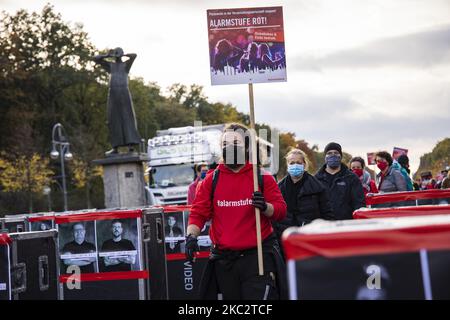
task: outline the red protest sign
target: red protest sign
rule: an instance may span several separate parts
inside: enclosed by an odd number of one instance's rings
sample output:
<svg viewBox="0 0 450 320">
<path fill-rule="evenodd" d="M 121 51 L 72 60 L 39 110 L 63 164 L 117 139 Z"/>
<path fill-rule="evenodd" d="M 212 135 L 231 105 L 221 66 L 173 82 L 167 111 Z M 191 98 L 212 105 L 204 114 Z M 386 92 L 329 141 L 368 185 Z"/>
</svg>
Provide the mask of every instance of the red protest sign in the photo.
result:
<svg viewBox="0 0 450 320">
<path fill-rule="evenodd" d="M 400 147 L 394 147 L 393 150 L 393 155 L 392 153 L 393 159 L 397 160 L 399 156 L 403 154 L 407 155 L 408 153 L 408 149 L 398 148 Z"/>
<path fill-rule="evenodd" d="M 370 152 L 372 153 L 367 153 L 367 164 L 370 165 L 375 165 L 376 163 L 375 159 L 376 157 L 376 153 L 374 152 Z"/>
<path fill-rule="evenodd" d="M 262 7 L 258 8 L 222 9 L 207 10 L 207 17 L 209 42 L 211 85 L 273 82 L 279 82 L 286 81 L 286 64 L 282 7 Z"/>
</svg>

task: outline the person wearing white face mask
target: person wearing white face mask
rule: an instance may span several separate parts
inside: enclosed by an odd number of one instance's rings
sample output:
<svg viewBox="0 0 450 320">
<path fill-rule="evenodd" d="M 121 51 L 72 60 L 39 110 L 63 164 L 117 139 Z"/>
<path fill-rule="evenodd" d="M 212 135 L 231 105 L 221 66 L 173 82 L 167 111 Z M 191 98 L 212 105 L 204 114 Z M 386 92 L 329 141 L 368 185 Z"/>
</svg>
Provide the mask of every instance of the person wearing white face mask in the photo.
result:
<svg viewBox="0 0 450 320">
<path fill-rule="evenodd" d="M 306 155 L 302 150 L 296 149 L 292 149 L 286 156 L 288 174 L 278 183 L 280 190 L 287 205 L 287 213 L 286 218 L 280 221 L 273 222 L 273 225 L 279 239 L 283 231 L 289 227 L 294 226 L 301 226 L 309 223 L 314 220 L 319 218 L 329 220 L 335 219 L 327 191 L 325 187 L 313 176 L 307 172 L 309 161 Z"/>
</svg>

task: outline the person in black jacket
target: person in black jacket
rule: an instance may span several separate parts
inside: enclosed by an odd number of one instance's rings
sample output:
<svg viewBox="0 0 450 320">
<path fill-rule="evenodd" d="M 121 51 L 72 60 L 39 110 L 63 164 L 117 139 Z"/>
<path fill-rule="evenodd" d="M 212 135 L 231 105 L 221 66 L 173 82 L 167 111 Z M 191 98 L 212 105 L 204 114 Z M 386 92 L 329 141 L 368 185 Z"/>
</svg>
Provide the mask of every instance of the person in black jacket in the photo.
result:
<svg viewBox="0 0 450 320">
<path fill-rule="evenodd" d="M 307 156 L 302 150 L 296 149 L 292 149 L 286 156 L 288 170 L 288 174 L 278 183 L 280 190 L 287 205 L 287 213 L 286 218 L 278 222 L 273 222 L 273 225 L 279 239 L 280 239 L 283 231 L 289 227 L 294 226 L 302 226 L 309 223 L 314 220 L 319 218 L 329 220 L 335 220 L 326 188 L 313 176 L 307 172 L 309 163 Z"/>
<path fill-rule="evenodd" d="M 365 199 L 363 189 L 359 178 L 342 163 L 342 148 L 338 143 L 332 142 L 326 146 L 324 151 L 325 155 L 325 165 L 317 172 L 315 176 L 328 190 L 332 207 L 336 220 L 352 219 L 353 211 L 365 206 Z"/>
</svg>

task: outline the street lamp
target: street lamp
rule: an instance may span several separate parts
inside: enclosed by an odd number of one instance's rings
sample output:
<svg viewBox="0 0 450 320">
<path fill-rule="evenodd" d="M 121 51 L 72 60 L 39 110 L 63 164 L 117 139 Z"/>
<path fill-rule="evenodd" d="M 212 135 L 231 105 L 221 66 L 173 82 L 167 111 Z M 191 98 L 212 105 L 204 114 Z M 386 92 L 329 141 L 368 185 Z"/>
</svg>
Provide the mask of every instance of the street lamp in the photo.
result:
<svg viewBox="0 0 450 320">
<path fill-rule="evenodd" d="M 43 189 L 43 193 L 46 197 L 47 195 L 48 205 L 48 211 L 50 212 L 52 211 L 51 200 L 51 188 L 49 186 L 45 186 Z"/>
<path fill-rule="evenodd" d="M 66 182 L 64 161 L 69 161 L 73 159 L 73 155 L 70 151 L 70 144 L 67 139 L 64 128 L 59 122 L 53 126 L 52 133 L 52 150 L 50 153 L 50 157 L 54 160 L 60 158 L 61 169 L 62 183 L 63 196 L 64 202 L 64 211 L 68 211 L 67 199 L 67 195 Z"/>
</svg>

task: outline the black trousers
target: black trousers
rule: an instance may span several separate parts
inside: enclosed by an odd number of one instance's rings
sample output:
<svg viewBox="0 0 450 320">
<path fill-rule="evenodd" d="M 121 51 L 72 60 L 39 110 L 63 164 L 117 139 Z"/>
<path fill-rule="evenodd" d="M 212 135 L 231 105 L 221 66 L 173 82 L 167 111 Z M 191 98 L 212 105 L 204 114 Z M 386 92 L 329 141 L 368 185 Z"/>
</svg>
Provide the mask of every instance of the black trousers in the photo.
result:
<svg viewBox="0 0 450 320">
<path fill-rule="evenodd" d="M 260 276 L 258 272 L 258 259 L 255 251 L 248 254 L 243 254 L 233 260 L 225 259 L 219 259 L 214 261 L 214 270 L 219 291 L 221 293 L 224 300 L 273 300 L 280 299 L 276 285 L 276 266 L 272 254 L 268 253 L 263 253 L 264 269 L 264 275 Z"/>
</svg>

